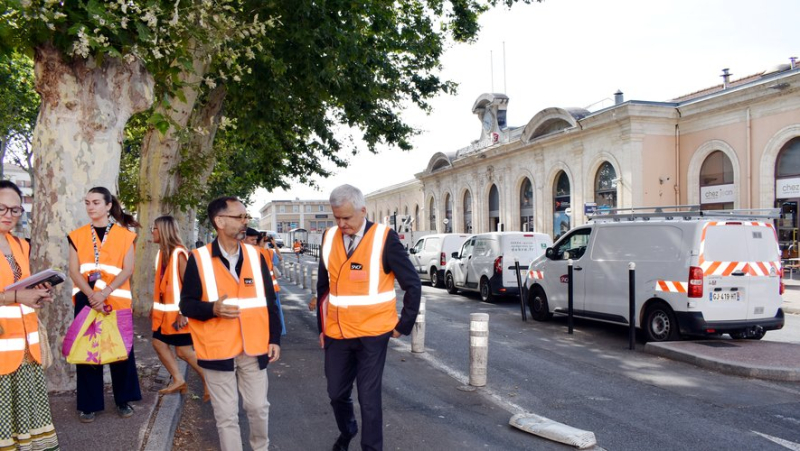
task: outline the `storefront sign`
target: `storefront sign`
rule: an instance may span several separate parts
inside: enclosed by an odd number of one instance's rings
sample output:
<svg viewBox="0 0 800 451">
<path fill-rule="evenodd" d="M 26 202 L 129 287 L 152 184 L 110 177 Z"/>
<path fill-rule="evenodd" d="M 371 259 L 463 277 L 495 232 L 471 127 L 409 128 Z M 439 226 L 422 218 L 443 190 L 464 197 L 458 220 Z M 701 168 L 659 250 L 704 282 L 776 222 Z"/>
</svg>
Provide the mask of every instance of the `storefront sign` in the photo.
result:
<svg viewBox="0 0 800 451">
<path fill-rule="evenodd" d="M 788 178 L 784 179 L 776 179 L 776 198 L 778 199 L 795 198 L 800 197 L 800 178 Z"/>
<path fill-rule="evenodd" d="M 735 201 L 734 184 L 726 184 L 724 185 L 718 185 L 701 187 L 700 195 L 701 194 L 700 200 L 701 204 L 727 203 L 731 203 Z"/>
</svg>

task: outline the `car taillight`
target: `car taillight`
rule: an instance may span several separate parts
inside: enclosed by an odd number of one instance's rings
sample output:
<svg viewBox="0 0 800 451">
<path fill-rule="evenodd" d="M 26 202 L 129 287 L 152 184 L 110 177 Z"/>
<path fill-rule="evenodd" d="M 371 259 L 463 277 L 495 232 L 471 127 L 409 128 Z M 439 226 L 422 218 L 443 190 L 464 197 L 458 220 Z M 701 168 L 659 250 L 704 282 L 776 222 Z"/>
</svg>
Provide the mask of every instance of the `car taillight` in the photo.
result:
<svg viewBox="0 0 800 451">
<path fill-rule="evenodd" d="M 689 284 L 688 298 L 701 298 L 703 294 L 703 271 L 701 267 L 692 266 L 689 270 L 689 279 L 688 286 Z"/>
<path fill-rule="evenodd" d="M 441 266 L 445 266 L 447 262 L 446 261 L 446 254 L 445 252 L 441 252 L 440 255 L 440 264 Z"/>
<path fill-rule="evenodd" d="M 780 280 L 779 293 L 781 295 L 783 295 L 785 291 L 785 285 L 783 279 L 783 268 L 781 268 L 780 274 L 779 278 L 780 276 L 779 282 Z"/>
<path fill-rule="evenodd" d="M 500 256 L 495 259 L 494 264 L 494 271 L 497 275 L 502 273 L 502 256 Z"/>
</svg>

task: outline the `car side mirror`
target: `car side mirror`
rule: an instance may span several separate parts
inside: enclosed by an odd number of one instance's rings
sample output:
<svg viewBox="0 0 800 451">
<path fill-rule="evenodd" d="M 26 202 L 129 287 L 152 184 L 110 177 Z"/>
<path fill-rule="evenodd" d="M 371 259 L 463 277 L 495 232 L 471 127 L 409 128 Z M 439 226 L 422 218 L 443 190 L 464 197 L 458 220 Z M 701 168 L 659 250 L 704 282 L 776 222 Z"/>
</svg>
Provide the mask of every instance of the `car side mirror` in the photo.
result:
<svg viewBox="0 0 800 451">
<path fill-rule="evenodd" d="M 411 248 L 410 250 L 409 248 L 409 253 L 411 254 L 415 254 L 416 252 L 417 251 L 413 248 Z"/>
<path fill-rule="evenodd" d="M 451 255 L 452 258 L 459 258 L 459 252 L 453 252 Z"/>
<path fill-rule="evenodd" d="M 553 260 L 555 256 L 555 250 L 551 247 L 546 249 L 545 254 L 546 258 Z"/>
</svg>

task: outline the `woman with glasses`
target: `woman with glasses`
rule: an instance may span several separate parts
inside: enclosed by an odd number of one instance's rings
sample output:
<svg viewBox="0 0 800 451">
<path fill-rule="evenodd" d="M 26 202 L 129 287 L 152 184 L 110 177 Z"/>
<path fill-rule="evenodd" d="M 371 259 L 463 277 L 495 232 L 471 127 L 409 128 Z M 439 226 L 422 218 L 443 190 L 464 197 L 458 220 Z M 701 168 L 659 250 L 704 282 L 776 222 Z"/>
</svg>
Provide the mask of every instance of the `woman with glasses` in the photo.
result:
<svg viewBox="0 0 800 451">
<path fill-rule="evenodd" d="M 50 411 L 44 372 L 41 362 L 41 346 L 50 346 L 39 342 L 37 310 L 53 300 L 47 287 L 41 286 L 36 288 L 13 291 L 0 291 L 0 449 L 21 449 L 58 450 L 59 446 Z M 0 249 L 5 257 L 0 264 L 0 289 L 30 275 L 29 258 L 30 248 L 26 240 L 17 238 L 11 234 L 24 210 L 21 204 L 22 194 L 20 189 L 11 181 L 0 181 Z"/>
<path fill-rule="evenodd" d="M 191 335 L 187 327 L 188 321 L 179 311 L 180 292 L 188 258 L 188 251 L 181 240 L 177 221 L 171 216 L 161 216 L 155 220 L 151 228 L 152 242 L 159 246 L 155 269 L 154 300 L 152 315 L 153 345 L 162 363 L 171 375 L 172 383 L 167 387 L 159 391 L 160 394 L 185 393 L 187 389 L 187 384 L 179 370 L 177 361 L 169 347 L 174 345 L 178 357 L 187 362 L 198 374 L 205 384 L 202 369 L 198 366 L 196 356 L 192 346 Z M 208 394 L 207 389 L 204 394 L 203 401 L 208 402 Z"/>
<path fill-rule="evenodd" d="M 128 229 L 141 226 L 130 214 L 124 213 L 118 199 L 102 186 L 90 189 L 84 200 L 86 211 L 91 223 L 70 232 L 68 237 L 70 245 L 69 253 L 69 273 L 74 285 L 73 293 L 74 315 L 77 316 L 84 307 L 88 306 L 98 311 L 131 309 L 132 300 L 129 281 L 134 271 L 134 241 L 137 234 Z M 103 365 L 78 364 L 76 368 L 77 378 L 77 406 L 80 421 L 86 423 L 94 421 L 96 412 L 104 410 Z M 132 416 L 134 411 L 128 402 L 142 400 L 136 366 L 133 346 L 127 360 L 109 364 L 117 413 L 124 418 Z"/>
</svg>

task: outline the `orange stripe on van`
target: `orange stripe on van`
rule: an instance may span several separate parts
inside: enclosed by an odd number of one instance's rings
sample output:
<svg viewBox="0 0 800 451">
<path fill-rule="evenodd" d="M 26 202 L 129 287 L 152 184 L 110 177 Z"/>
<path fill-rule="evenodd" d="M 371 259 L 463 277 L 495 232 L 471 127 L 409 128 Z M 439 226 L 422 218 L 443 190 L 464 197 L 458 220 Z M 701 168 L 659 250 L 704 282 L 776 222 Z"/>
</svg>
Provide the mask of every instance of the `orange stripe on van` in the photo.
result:
<svg viewBox="0 0 800 451">
<path fill-rule="evenodd" d="M 728 276 L 735 270 L 739 263 L 737 262 L 731 262 L 723 272 L 722 276 Z"/>
<path fill-rule="evenodd" d="M 670 291 L 668 286 L 665 281 L 661 280 L 660 280 L 657 282 L 662 291 Z"/>
<path fill-rule="evenodd" d="M 723 262 L 712 262 L 708 269 L 706 269 L 705 274 L 706 275 L 712 275 L 721 264 Z"/>
</svg>

